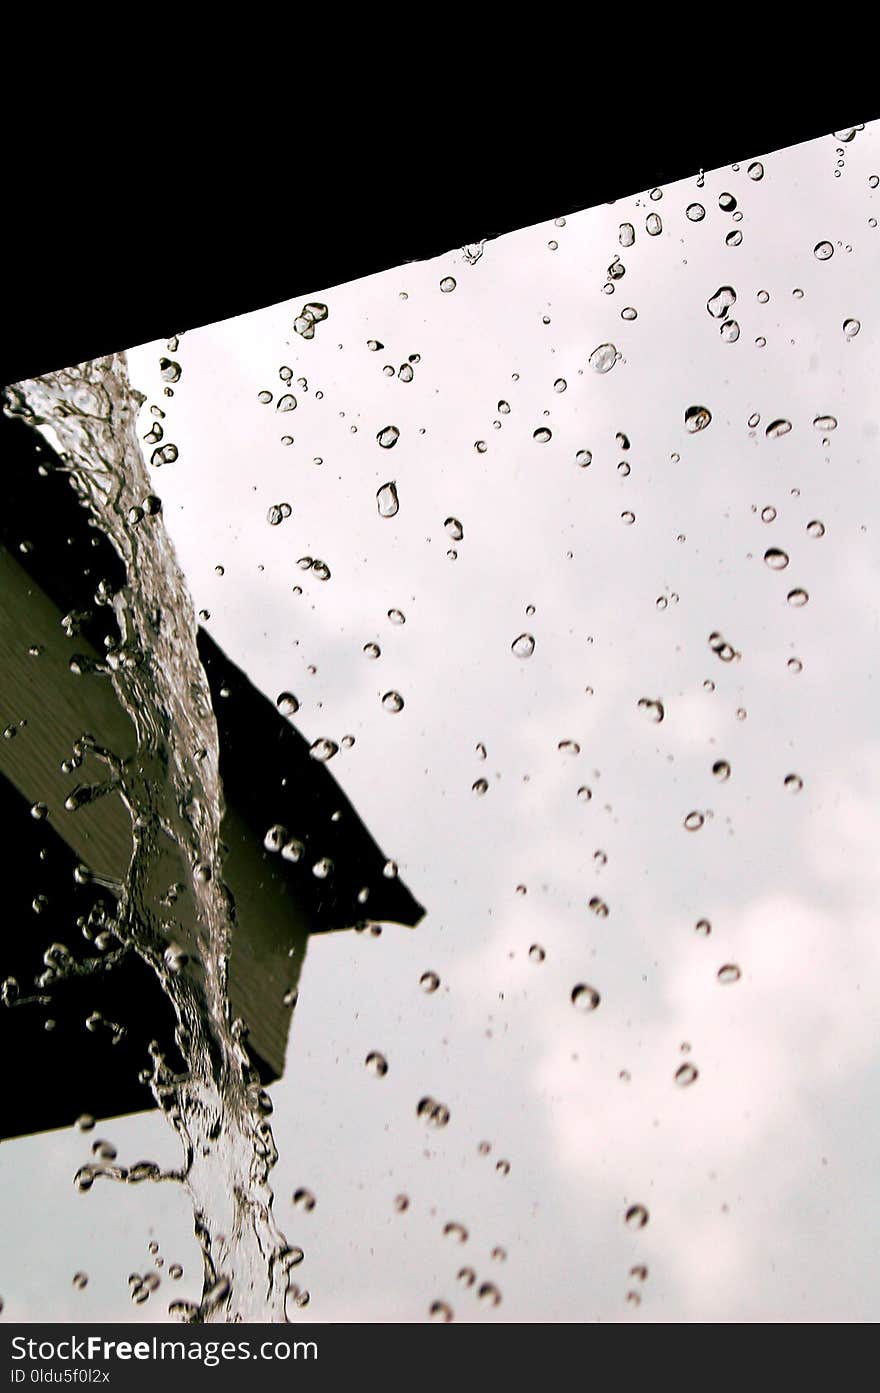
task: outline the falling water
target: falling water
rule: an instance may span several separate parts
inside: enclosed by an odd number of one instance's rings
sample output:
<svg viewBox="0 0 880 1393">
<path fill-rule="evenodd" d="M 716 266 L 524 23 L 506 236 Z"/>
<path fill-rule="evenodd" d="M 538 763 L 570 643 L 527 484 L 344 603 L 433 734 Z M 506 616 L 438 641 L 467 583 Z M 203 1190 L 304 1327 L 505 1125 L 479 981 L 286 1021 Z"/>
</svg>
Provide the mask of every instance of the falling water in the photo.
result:
<svg viewBox="0 0 880 1393">
<path fill-rule="evenodd" d="M 76 1182 L 86 1190 L 97 1177 L 182 1182 L 192 1199 L 196 1234 L 205 1260 L 202 1302 L 175 1304 L 170 1312 L 189 1322 L 284 1321 L 290 1269 L 303 1255 L 287 1244 L 274 1219 L 270 1173 L 278 1157 L 269 1120 L 271 1104 L 247 1055 L 247 1027 L 230 1012 L 227 975 L 236 911 L 222 879 L 220 841 L 223 801 L 218 769 L 218 734 L 207 681 L 198 656 L 195 612 L 159 511 L 143 526 L 143 500 L 153 493 L 134 428 L 143 397 L 130 386 L 124 355 L 114 355 L 24 382 L 6 391 L 6 411 L 45 432 L 59 453 L 72 485 L 125 564 L 127 582 L 117 594 L 105 596 L 115 611 L 120 637 L 106 660 L 116 694 L 136 730 L 137 754 L 126 761 L 86 740 L 86 756 L 103 766 L 101 792 L 118 791 L 131 816 L 132 854 L 124 882 L 118 889 L 117 936 L 152 968 L 175 1011 L 177 1044 L 187 1067 L 176 1075 L 154 1044 L 149 1081 L 153 1096 L 182 1142 L 182 1167 L 169 1173 L 148 1165 L 145 1175 L 98 1163 L 82 1168 Z M 192 922 L 172 925 L 188 952 L 169 951 L 167 890 L 175 882 L 188 888 Z"/>
</svg>

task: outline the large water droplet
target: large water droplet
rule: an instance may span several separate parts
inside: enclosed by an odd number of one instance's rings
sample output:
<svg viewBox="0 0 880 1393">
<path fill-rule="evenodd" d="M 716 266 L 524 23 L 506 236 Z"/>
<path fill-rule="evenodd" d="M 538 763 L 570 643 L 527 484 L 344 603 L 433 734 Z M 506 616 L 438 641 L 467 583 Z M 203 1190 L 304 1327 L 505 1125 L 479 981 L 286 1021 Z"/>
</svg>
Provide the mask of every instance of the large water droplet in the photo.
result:
<svg viewBox="0 0 880 1393">
<path fill-rule="evenodd" d="M 706 406 L 693 405 L 686 409 L 684 417 L 685 426 L 689 433 L 696 433 L 706 428 L 712 419 L 711 413 Z"/>
<path fill-rule="evenodd" d="M 663 721 L 665 714 L 665 709 L 663 703 L 658 699 L 641 698 L 638 702 L 638 709 L 643 710 L 653 723 L 659 723 Z"/>
<path fill-rule="evenodd" d="M 698 1077 L 698 1069 L 692 1063 L 684 1063 L 675 1071 L 675 1082 L 680 1087 L 686 1087 L 694 1083 Z"/>
<path fill-rule="evenodd" d="M 614 344 L 606 343 L 597 347 L 589 357 L 589 366 L 598 373 L 603 374 L 611 370 L 617 360 L 617 351 Z"/>
<path fill-rule="evenodd" d="M 332 740 L 325 738 L 321 738 L 314 741 L 310 747 L 309 752 L 312 758 L 320 762 L 327 762 L 338 752 L 339 746 Z"/>
<path fill-rule="evenodd" d="M 732 286 L 721 286 L 707 302 L 707 310 L 714 318 L 723 319 L 727 314 L 729 310 L 736 302 L 736 293 Z"/>
<path fill-rule="evenodd" d="M 533 439 L 540 443 L 548 443 L 552 437 L 552 433 L 549 428 L 543 427 L 539 427 L 533 433 Z"/>
<path fill-rule="evenodd" d="M 571 1000 L 576 1009 L 583 1013 L 589 1013 L 596 1010 L 601 1000 L 599 992 L 591 986 L 582 983 L 576 985 L 571 991 Z"/>
<path fill-rule="evenodd" d="M 619 242 L 622 247 L 629 247 L 633 245 L 635 241 L 635 230 L 632 224 L 628 223 L 622 223 L 619 227 Z"/>
<path fill-rule="evenodd" d="M 388 425 L 379 431 L 376 438 L 380 446 L 387 449 L 391 448 L 397 443 L 400 433 L 399 429 L 393 425 Z"/>
<path fill-rule="evenodd" d="M 404 700 L 398 692 L 394 691 L 388 691 L 382 697 L 381 702 L 384 710 L 393 713 L 398 713 L 404 708 Z"/>
<path fill-rule="evenodd" d="M 778 548 L 770 548 L 765 551 L 764 556 L 765 563 L 771 568 L 775 570 L 781 570 L 786 568 L 789 563 L 789 557 L 786 552 Z"/>
<path fill-rule="evenodd" d="M 705 215 L 705 207 L 701 204 L 696 202 L 689 205 L 686 209 L 686 217 L 693 222 L 698 222 L 704 219 Z"/>
<path fill-rule="evenodd" d="M 814 428 L 822 432 L 830 432 L 836 429 L 838 425 L 837 419 L 831 415 L 817 415 L 813 421 Z"/>
<path fill-rule="evenodd" d="M 379 515 L 384 518 L 394 517 L 399 512 L 399 498 L 395 481 L 389 481 L 379 488 L 376 496 Z"/>
<path fill-rule="evenodd" d="M 535 648 L 535 639 L 531 634 L 523 633 L 514 640 L 511 646 L 511 650 L 514 655 L 521 659 L 530 658 L 534 652 Z"/>
<path fill-rule="evenodd" d="M 286 691 L 279 694 L 276 700 L 276 704 L 280 712 L 286 716 L 292 716 L 299 710 L 300 704 L 297 698 L 290 691 Z"/>
<path fill-rule="evenodd" d="M 450 293 L 456 289 L 457 282 L 452 276 L 446 276 L 440 282 L 440 290 L 445 293 Z"/>
<path fill-rule="evenodd" d="M 782 418 L 777 418 L 767 425 L 765 432 L 766 437 L 771 439 L 778 438 L 788 434 L 792 429 L 792 424 L 789 420 Z"/>
<path fill-rule="evenodd" d="M 825 261 L 829 259 L 833 256 L 834 250 L 832 243 L 826 240 L 822 240 L 814 246 L 814 256 L 821 261 Z"/>
<path fill-rule="evenodd" d="M 764 168 L 760 161 L 755 161 L 748 165 L 747 171 L 749 178 L 755 181 L 762 180 L 764 173 Z"/>
<path fill-rule="evenodd" d="M 646 217 L 646 230 L 649 235 L 656 236 L 662 232 L 662 221 L 659 214 L 652 212 Z"/>
</svg>

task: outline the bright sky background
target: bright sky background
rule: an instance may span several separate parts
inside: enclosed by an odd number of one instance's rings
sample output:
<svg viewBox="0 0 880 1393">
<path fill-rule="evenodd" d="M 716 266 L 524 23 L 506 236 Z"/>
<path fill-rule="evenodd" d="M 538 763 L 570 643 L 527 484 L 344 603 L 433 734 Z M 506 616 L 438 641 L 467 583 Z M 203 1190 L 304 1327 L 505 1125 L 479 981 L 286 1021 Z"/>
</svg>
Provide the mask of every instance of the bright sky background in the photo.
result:
<svg viewBox="0 0 880 1393">
<path fill-rule="evenodd" d="M 449 1301 L 458 1321 L 873 1321 L 880 1318 L 876 1226 L 880 1141 L 879 935 L 880 739 L 877 722 L 879 232 L 880 123 L 843 144 L 831 136 L 763 159 L 763 179 L 729 168 L 573 216 L 491 241 L 473 266 L 460 251 L 308 296 L 330 308 L 309 342 L 291 328 L 306 297 L 183 336 L 176 354 L 156 342 L 128 355 L 134 382 L 161 408 L 179 460 L 153 471 L 170 533 L 207 629 L 270 698 L 293 690 L 306 738 L 356 736 L 330 768 L 429 915 L 416 931 L 328 935 L 309 944 L 284 1080 L 274 1087 L 277 1215 L 289 1239 L 307 1251 L 296 1279 L 311 1292 L 307 1319 L 423 1321 L 433 1300 Z M 109 1136 L 124 1163 L 177 1155 L 162 1120 L 147 1115 L 0 1147 L 5 1219 L 0 1285 L 8 1320 L 162 1319 L 172 1297 L 198 1295 L 198 1262 L 187 1201 L 170 1187 L 101 1187 L 81 1197 L 70 1182 L 96 1134 Z M 187 1275 L 133 1308 L 127 1274 L 148 1270 L 151 1237 Z M 705 303 L 724 284 L 735 288 L 739 341 L 725 343 Z M 449 1126 L 432 1132 L 415 1115 L 426 1093 L 450 1107 Z M 569 997 L 582 981 L 602 993 L 598 1010 L 580 1015 Z M 378 516 L 376 490 L 394 479 L 401 504 L 395 518 Z M 606 375 L 588 367 L 591 352 L 611 342 L 623 356 Z M 170 400 L 158 373 L 161 355 L 183 367 Z M 696 404 L 712 412 L 708 428 L 690 435 L 683 417 Z M 742 656 L 724 664 L 707 642 L 717 630 Z M 648 1226 L 633 1233 L 623 1215 L 634 1202 L 649 1208 Z M 363 1066 L 371 1049 L 388 1056 L 389 1074 L 377 1080 Z M 504 1297 L 496 1309 L 479 1303 L 476 1286 L 493 1281 Z M 329 581 L 296 567 L 303 555 L 327 562 Z M 318 1197 L 311 1214 L 290 1204 L 299 1185 Z M 523 631 L 537 640 L 527 661 L 510 652 Z M 642 697 L 665 703 L 662 725 L 638 707 Z M 763 562 L 769 546 L 790 554 L 782 572 Z M 690 1088 L 673 1081 L 686 1061 L 700 1070 Z M 272 528 L 266 510 L 284 501 L 292 515 Z M 442 1234 L 447 1220 L 467 1226 L 465 1244 Z M 401 435 L 389 451 L 375 437 L 391 423 Z M 430 968 L 443 984 L 427 996 L 418 980 Z M 719 208 L 722 193 L 734 194 L 742 221 Z M 382 709 L 387 690 L 404 696 L 400 714 Z M 722 986 L 717 970 L 732 962 L 742 977 Z M 615 256 L 626 274 L 602 293 Z M 619 245 L 619 224 L 635 226 L 635 245 Z M 478 1275 L 470 1291 L 455 1281 L 463 1265 Z M 450 515 L 464 525 L 460 543 L 443 529 Z M 692 809 L 707 818 L 698 832 L 682 826 Z M 776 439 L 764 432 L 778 418 L 793 428 Z M 646 235 L 647 215 L 660 214 L 662 234 Z M 800 609 L 785 600 L 799 586 L 810 596 Z M 416 353 L 412 382 L 395 374 Z M 297 409 L 275 410 L 289 389 Z"/>
</svg>

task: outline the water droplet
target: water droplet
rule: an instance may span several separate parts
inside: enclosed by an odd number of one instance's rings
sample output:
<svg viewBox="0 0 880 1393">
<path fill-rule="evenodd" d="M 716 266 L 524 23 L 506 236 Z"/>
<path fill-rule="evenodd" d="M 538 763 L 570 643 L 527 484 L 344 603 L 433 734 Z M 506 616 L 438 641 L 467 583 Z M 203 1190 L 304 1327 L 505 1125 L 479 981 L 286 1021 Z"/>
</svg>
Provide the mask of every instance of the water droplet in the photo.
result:
<svg viewBox="0 0 880 1393">
<path fill-rule="evenodd" d="M 622 223 L 619 227 L 619 244 L 623 247 L 629 247 L 633 245 L 635 241 L 635 230 L 632 224 L 628 223 Z"/>
<path fill-rule="evenodd" d="M 662 232 L 662 221 L 659 214 L 652 212 L 646 218 L 646 230 L 649 235 L 656 236 Z"/>
<path fill-rule="evenodd" d="M 503 1176 L 509 1175 L 511 1169 L 510 1162 L 505 1159 L 500 1159 L 496 1164 L 496 1172 Z"/>
<path fill-rule="evenodd" d="M 592 796 L 590 788 L 585 785 L 577 789 L 577 796 L 580 801 L 587 802 L 591 800 Z"/>
<path fill-rule="evenodd" d="M 592 460 L 592 456 L 591 451 L 583 449 L 578 451 L 575 457 L 576 462 L 581 468 L 585 468 L 589 466 Z"/>
<path fill-rule="evenodd" d="M 380 446 L 387 449 L 391 448 L 397 443 L 400 433 L 399 429 L 393 425 L 388 425 L 379 431 L 376 438 Z"/>
<path fill-rule="evenodd" d="M 792 429 L 792 424 L 789 420 L 782 418 L 778 418 L 767 425 L 765 432 L 766 437 L 772 439 L 779 438 L 789 433 Z"/>
<path fill-rule="evenodd" d="M 315 877 L 319 879 L 326 879 L 333 869 L 333 861 L 328 857 L 322 857 L 312 866 L 312 872 Z"/>
<path fill-rule="evenodd" d="M 637 704 L 639 709 L 645 712 L 653 723 L 659 723 L 663 721 L 665 714 L 665 709 L 663 703 L 658 699 L 640 698 Z"/>
<path fill-rule="evenodd" d="M 413 367 L 408 363 L 406 363 L 401 365 L 398 371 L 398 378 L 405 383 L 408 383 L 412 381 L 414 377 Z"/>
<path fill-rule="evenodd" d="M 580 755 L 580 746 L 576 741 L 569 739 L 565 739 L 558 742 L 557 748 L 560 752 L 571 755 Z"/>
<path fill-rule="evenodd" d="M 628 1208 L 624 1216 L 624 1221 L 629 1228 L 636 1229 L 641 1229 L 645 1227 L 649 1220 L 649 1212 L 645 1206 L 641 1204 L 634 1204 Z"/>
<path fill-rule="evenodd" d="M 472 1268 L 464 1267 L 457 1274 L 457 1281 L 463 1286 L 467 1288 L 472 1287 L 476 1279 L 476 1274 Z"/>
<path fill-rule="evenodd" d="M 711 933 L 711 922 L 704 918 L 702 918 L 696 922 L 695 930 L 698 935 L 704 937 L 708 937 Z"/>
<path fill-rule="evenodd" d="M 384 518 L 394 517 L 399 512 L 399 498 L 395 481 L 389 481 L 379 488 L 376 496 L 379 515 Z"/>
<path fill-rule="evenodd" d="M 600 918 L 608 918 L 610 913 L 608 905 L 598 896 L 593 896 L 589 901 L 589 909 Z"/>
<path fill-rule="evenodd" d="M 417 1116 L 430 1127 L 437 1129 L 445 1127 L 451 1119 L 448 1107 L 427 1096 L 421 1099 L 417 1107 Z"/>
<path fill-rule="evenodd" d="M 440 985 L 440 979 L 437 973 L 432 971 L 428 971 L 423 973 L 419 980 L 419 984 L 422 990 L 427 994 L 432 994 L 437 991 Z"/>
<path fill-rule="evenodd" d="M 383 867 L 383 877 L 387 879 L 397 879 L 399 869 L 397 863 L 392 860 L 387 860 Z"/>
<path fill-rule="evenodd" d="M 537 428 L 533 433 L 533 439 L 540 443 L 548 443 L 552 437 L 552 432 L 546 427 Z"/>
<path fill-rule="evenodd" d="M 293 1205 L 305 1212 L 312 1212 L 316 1206 L 316 1201 L 315 1197 L 308 1189 L 302 1188 L 298 1188 L 293 1195 Z"/>
<path fill-rule="evenodd" d="M 698 222 L 704 219 L 705 215 L 705 207 L 701 204 L 696 202 L 689 205 L 686 209 L 686 217 L 693 222 Z"/>
<path fill-rule="evenodd" d="M 733 287 L 724 285 L 720 287 L 707 302 L 707 310 L 714 318 L 723 319 L 727 314 L 729 310 L 736 302 L 736 293 Z"/>
<path fill-rule="evenodd" d="M 631 511 L 628 510 L 621 513 L 621 518 L 625 525 L 632 525 L 635 521 L 635 514 Z"/>
<path fill-rule="evenodd" d="M 290 691 L 284 691 L 277 696 L 276 701 L 277 708 L 285 716 L 291 716 L 297 713 L 300 708 L 300 704 L 297 698 Z"/>
<path fill-rule="evenodd" d="M 698 1069 L 692 1063 L 684 1063 L 675 1071 L 675 1082 L 680 1087 L 686 1087 L 694 1083 L 698 1077 Z"/>
<path fill-rule="evenodd" d="M 378 644 L 371 642 L 364 645 L 363 650 L 365 655 L 372 659 L 378 659 L 381 654 L 381 650 Z"/>
<path fill-rule="evenodd" d="M 88 1283 L 88 1276 L 85 1272 L 79 1271 L 73 1275 L 73 1286 L 78 1290 L 84 1290 Z"/>
<path fill-rule="evenodd" d="M 740 980 L 742 974 L 739 966 L 735 964 L 729 963 L 724 965 L 718 970 L 717 979 L 721 984 L 732 984 Z"/>
<path fill-rule="evenodd" d="M 712 419 L 711 412 L 704 406 L 695 405 L 689 407 L 685 412 L 684 419 L 685 427 L 689 433 L 696 433 L 706 428 Z"/>
<path fill-rule="evenodd" d="M 737 205 L 737 200 L 730 192 L 722 192 L 719 196 L 718 203 L 721 210 L 725 212 L 733 212 Z"/>
<path fill-rule="evenodd" d="M 817 415 L 813 421 L 814 428 L 822 432 L 829 432 L 835 430 L 838 425 L 837 419 L 831 415 Z"/>
<path fill-rule="evenodd" d="M 750 179 L 757 181 L 762 180 L 764 173 L 764 167 L 759 161 L 755 161 L 748 165 L 747 173 Z"/>
<path fill-rule="evenodd" d="M 589 985 L 581 983 L 575 986 L 571 993 L 571 1001 L 577 1010 L 583 1013 L 589 1013 L 596 1010 L 601 1000 L 599 992 Z"/>
<path fill-rule="evenodd" d="M 719 782 L 725 782 L 731 777 L 731 765 L 725 760 L 717 760 L 712 767 L 712 773 Z"/>
<path fill-rule="evenodd" d="M 404 700 L 398 692 L 394 691 L 388 691 L 382 696 L 381 703 L 385 710 L 392 713 L 398 713 L 404 708 Z"/>
<path fill-rule="evenodd" d="M 320 762 L 327 762 L 338 752 L 339 746 L 332 740 L 325 738 L 321 738 L 316 740 L 311 744 L 309 752 L 311 757 Z"/>
<path fill-rule="evenodd" d="M 454 1239 L 457 1243 L 463 1243 L 467 1241 L 469 1236 L 466 1227 L 457 1222 L 450 1221 L 445 1224 L 443 1230 L 444 1236 Z"/>
<path fill-rule="evenodd" d="M 535 648 L 535 639 L 531 634 L 523 633 L 514 640 L 511 646 L 511 650 L 514 655 L 521 659 L 530 658 L 534 652 Z"/>
<path fill-rule="evenodd" d="M 735 229 L 727 234 L 725 238 L 725 244 L 730 247 L 736 247 L 740 245 L 742 241 L 742 234 L 739 229 Z"/>
<path fill-rule="evenodd" d="M 485 779 L 479 779 L 472 784 L 472 791 L 478 796 L 483 796 L 487 793 L 489 785 Z"/>
<path fill-rule="evenodd" d="M 781 570 L 786 568 L 789 563 L 789 558 L 786 552 L 778 548 L 770 548 L 765 551 L 764 558 L 766 564 L 771 568 L 775 570 Z"/>
<path fill-rule="evenodd" d="M 763 522 L 769 523 L 775 520 L 777 515 L 776 510 L 772 505 L 767 505 L 762 509 L 761 516 Z"/>
<path fill-rule="evenodd" d="M 597 347 L 589 357 L 589 366 L 598 373 L 603 374 L 611 370 L 617 360 L 617 351 L 614 344 L 606 343 Z"/>
<path fill-rule="evenodd" d="M 406 622 L 405 617 L 402 611 L 396 608 L 392 608 L 387 612 L 387 616 L 391 623 L 398 626 L 402 625 Z"/>
<path fill-rule="evenodd" d="M 456 289 L 456 280 L 450 276 L 446 276 L 440 282 L 440 290 L 445 293 L 450 293 Z"/>
<path fill-rule="evenodd" d="M 808 592 L 800 587 L 789 592 L 787 596 L 788 603 L 795 607 L 802 607 L 807 604 L 809 599 Z"/>
<path fill-rule="evenodd" d="M 833 256 L 834 250 L 832 243 L 826 240 L 822 240 L 814 246 L 814 256 L 821 261 L 825 261 L 829 259 Z"/>
<path fill-rule="evenodd" d="M 539 944 L 532 944 L 528 951 L 528 957 L 531 962 L 539 964 L 545 961 L 546 953 L 544 949 Z"/>
<path fill-rule="evenodd" d="M 784 780 L 784 786 L 788 792 L 800 792 L 803 788 L 803 779 L 798 775 L 793 773 L 787 775 Z"/>
<path fill-rule="evenodd" d="M 478 1299 L 485 1305 L 498 1306 L 501 1301 L 501 1294 L 498 1288 L 492 1283 L 485 1282 L 479 1287 L 478 1294 Z"/>
<path fill-rule="evenodd" d="M 408 1197 L 404 1194 L 398 1194 L 394 1200 L 394 1208 L 399 1213 L 405 1212 L 408 1208 L 410 1202 Z"/>
<path fill-rule="evenodd" d="M 440 1323 L 450 1323 L 454 1318 L 454 1314 L 450 1305 L 443 1301 L 434 1301 L 429 1308 L 429 1316 L 431 1320 Z"/>
<path fill-rule="evenodd" d="M 684 818 L 684 826 L 687 830 L 692 831 L 698 830 L 703 827 L 705 820 L 703 813 L 693 810 Z"/>
<path fill-rule="evenodd" d="M 292 394 L 288 393 L 281 396 L 276 403 L 276 412 L 285 414 L 290 412 L 297 408 L 297 400 Z"/>
<path fill-rule="evenodd" d="M 732 319 L 729 319 L 722 322 L 720 326 L 720 336 L 726 342 L 732 343 L 737 342 L 740 336 L 740 328 L 738 322 Z"/>
<path fill-rule="evenodd" d="M 373 1076 L 381 1078 L 385 1076 L 388 1072 L 388 1064 L 386 1058 L 379 1052 L 373 1051 L 366 1056 L 365 1063 L 365 1067 Z"/>
</svg>

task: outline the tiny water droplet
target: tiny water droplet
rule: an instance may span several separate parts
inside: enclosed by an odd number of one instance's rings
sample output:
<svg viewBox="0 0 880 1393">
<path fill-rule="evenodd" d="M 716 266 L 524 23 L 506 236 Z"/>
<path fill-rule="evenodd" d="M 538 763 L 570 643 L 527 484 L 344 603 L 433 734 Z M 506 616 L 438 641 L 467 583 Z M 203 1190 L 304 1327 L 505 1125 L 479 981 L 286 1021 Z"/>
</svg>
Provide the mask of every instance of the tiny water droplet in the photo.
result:
<svg viewBox="0 0 880 1393">
<path fill-rule="evenodd" d="M 680 1087 L 686 1087 L 694 1083 L 698 1077 L 698 1069 L 692 1063 L 684 1063 L 675 1071 L 675 1082 Z"/>
<path fill-rule="evenodd" d="M 784 786 L 787 791 L 796 793 L 802 791 L 804 785 L 803 780 L 799 775 L 793 773 L 787 775 L 784 780 Z"/>
<path fill-rule="evenodd" d="M 483 796 L 487 793 L 489 785 L 485 779 L 479 779 L 472 784 L 472 791 L 478 796 Z"/>
<path fill-rule="evenodd" d="M 366 1056 L 365 1063 L 366 1069 L 375 1077 L 384 1077 L 388 1072 L 388 1064 L 386 1058 L 379 1052 L 373 1051 Z"/>
<path fill-rule="evenodd" d="M 544 949 L 539 944 L 534 944 L 529 947 L 528 954 L 529 960 L 534 963 L 541 963 L 545 961 L 546 953 Z"/>
<path fill-rule="evenodd" d="M 849 339 L 853 338 L 858 335 L 861 327 L 859 319 L 846 319 L 843 324 L 843 331 L 845 336 Z"/>
<path fill-rule="evenodd" d="M 703 813 L 693 810 L 684 818 L 684 827 L 690 831 L 696 831 L 703 827 L 705 820 Z"/>
<path fill-rule="evenodd" d="M 723 984 L 732 984 L 740 980 L 742 974 L 740 968 L 737 964 L 729 963 L 722 966 L 717 973 L 717 980 Z"/>
<path fill-rule="evenodd" d="M 406 622 L 405 617 L 402 611 L 396 608 L 392 608 L 387 612 L 387 616 L 391 623 L 398 626 L 402 625 Z"/>
<path fill-rule="evenodd" d="M 775 520 L 777 515 L 776 510 L 772 505 L 767 505 L 762 509 L 761 516 L 763 522 L 769 523 Z"/>
<path fill-rule="evenodd" d="M 801 588 L 796 588 L 789 592 L 787 596 L 788 603 L 794 607 L 802 607 L 808 603 L 809 596 L 807 591 Z"/>
<path fill-rule="evenodd" d="M 699 936 L 708 937 L 711 933 L 711 922 L 703 917 L 695 923 L 695 931 Z"/>
<path fill-rule="evenodd" d="M 450 1305 L 443 1301 L 434 1301 L 429 1308 L 429 1316 L 431 1320 L 440 1323 L 448 1323 L 452 1322 L 454 1318 L 454 1314 Z"/>
<path fill-rule="evenodd" d="M 427 994 L 432 994 L 437 991 L 440 985 L 440 979 L 437 973 L 430 971 L 423 973 L 419 980 L 419 984 L 422 990 Z"/>
<path fill-rule="evenodd" d="M 717 760 L 712 767 L 712 772 L 716 779 L 721 782 L 725 782 L 731 777 L 731 765 L 725 760 Z"/>
<path fill-rule="evenodd" d="M 372 659 L 378 659 L 381 653 L 379 645 L 373 642 L 371 642 L 364 645 L 363 650 L 365 655 Z"/>
<path fill-rule="evenodd" d="M 316 1206 L 316 1200 L 314 1195 L 306 1188 L 299 1188 L 294 1192 L 293 1199 L 293 1205 L 305 1212 L 312 1212 Z"/>
</svg>

